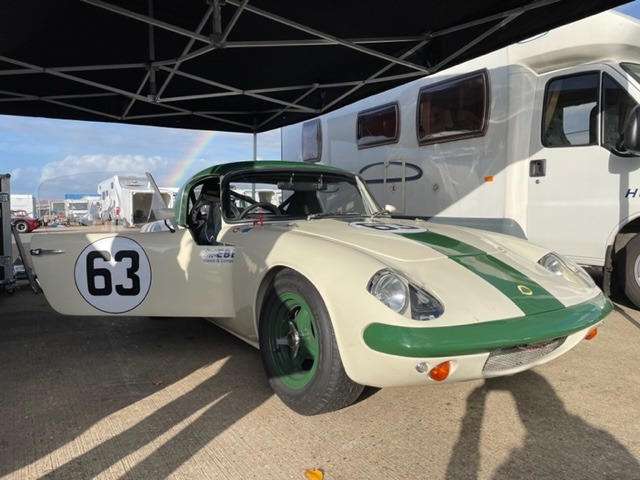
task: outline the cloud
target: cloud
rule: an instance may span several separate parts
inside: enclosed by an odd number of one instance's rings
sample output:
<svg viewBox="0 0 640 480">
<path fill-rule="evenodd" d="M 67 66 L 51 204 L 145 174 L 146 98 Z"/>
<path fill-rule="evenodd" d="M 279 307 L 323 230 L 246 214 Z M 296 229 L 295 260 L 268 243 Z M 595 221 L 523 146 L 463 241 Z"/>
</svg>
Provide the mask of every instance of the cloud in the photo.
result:
<svg viewBox="0 0 640 480">
<path fill-rule="evenodd" d="M 107 172 L 140 172 L 158 170 L 167 170 L 170 166 L 170 160 L 159 156 L 146 157 L 142 155 L 85 155 L 83 156 L 69 156 L 60 161 L 47 163 L 40 169 L 40 181 L 44 181 L 58 177 L 76 175 L 86 173 Z"/>
<path fill-rule="evenodd" d="M 169 172 L 172 162 L 168 159 L 160 156 L 126 155 L 86 155 L 82 156 L 69 156 L 60 161 L 49 162 L 38 169 L 39 175 L 38 198 L 45 199 L 53 199 L 62 198 L 67 194 L 97 194 L 97 185 L 101 182 L 116 174 L 138 174 L 142 175 L 146 172 L 152 172 L 154 176 L 162 178 Z"/>
<path fill-rule="evenodd" d="M 15 190 L 14 185 L 20 186 L 21 182 L 28 184 L 30 180 L 37 178 L 40 173 L 40 169 L 36 167 L 18 167 L 20 168 L 15 168 L 9 172 L 10 177 L 9 179 L 10 183 L 10 187 L 11 193 L 20 194 L 27 194 L 31 193 L 31 189 L 27 189 L 23 192 L 20 188 L 16 189 Z"/>
<path fill-rule="evenodd" d="M 178 186 L 193 174 L 202 169 L 214 164 L 252 159 L 253 153 L 253 137 L 248 134 L 221 132 L 209 132 L 167 128 L 22 117 L 0 116 L 0 156 L 2 160 L 1 173 L 5 169 L 11 173 L 11 191 L 15 193 L 27 193 L 36 194 L 42 181 L 51 183 L 54 178 L 65 177 L 69 179 L 67 192 L 71 187 L 71 176 L 91 174 L 91 178 L 97 177 L 98 173 L 123 172 L 132 173 L 151 172 L 161 186 Z M 258 159 L 280 159 L 280 130 L 258 134 L 257 139 Z"/>
</svg>

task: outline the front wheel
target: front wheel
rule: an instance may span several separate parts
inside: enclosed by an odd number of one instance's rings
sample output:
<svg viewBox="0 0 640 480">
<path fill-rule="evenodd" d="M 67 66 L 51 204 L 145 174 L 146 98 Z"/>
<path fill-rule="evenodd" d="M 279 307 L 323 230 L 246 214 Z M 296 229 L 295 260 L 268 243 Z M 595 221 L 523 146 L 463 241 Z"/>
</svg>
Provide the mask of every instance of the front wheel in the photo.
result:
<svg viewBox="0 0 640 480">
<path fill-rule="evenodd" d="M 260 350 L 263 364 L 273 390 L 286 405 L 302 415 L 312 415 L 340 409 L 353 403 L 360 395 L 364 387 L 352 381 L 347 375 L 342 364 L 330 318 L 320 294 L 308 280 L 294 271 L 286 269 L 277 273 L 266 293 L 260 315 L 259 336 Z"/>
<path fill-rule="evenodd" d="M 633 237 L 625 246 L 620 253 L 616 266 L 619 270 L 619 280 L 625 294 L 628 298 L 635 306 L 640 307 L 640 234 Z"/>
</svg>

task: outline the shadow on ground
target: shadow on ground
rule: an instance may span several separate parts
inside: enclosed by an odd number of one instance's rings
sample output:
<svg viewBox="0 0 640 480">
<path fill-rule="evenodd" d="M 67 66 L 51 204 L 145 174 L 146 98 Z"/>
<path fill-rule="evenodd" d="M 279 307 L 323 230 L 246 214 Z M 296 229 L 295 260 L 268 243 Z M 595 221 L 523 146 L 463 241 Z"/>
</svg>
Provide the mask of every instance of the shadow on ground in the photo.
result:
<svg viewBox="0 0 640 480">
<path fill-rule="evenodd" d="M 56 450 L 74 441 L 98 422 L 104 422 L 104 438 L 94 438 L 92 445 L 78 448 L 84 452 L 45 471 L 32 472 L 43 478 L 92 478 L 163 437 L 162 443 L 134 466 L 126 469 L 128 478 L 166 478 L 200 449 L 262 403 L 272 395 L 256 350 L 201 319 L 153 319 L 137 317 L 69 317 L 52 313 L 44 297 L 24 288 L 1 299 L 0 336 L 0 386 L 0 407 L 4 413 L 0 418 L 0 477 L 37 463 Z M 198 374 L 195 387 L 181 389 L 181 379 Z M 136 405 L 158 405 L 143 414 L 136 412 Z M 108 419 L 117 412 L 116 420 Z M 109 424 L 120 420 L 125 424 Z"/>
<path fill-rule="evenodd" d="M 518 478 L 557 479 L 599 478 L 622 479 L 640 478 L 640 462 L 608 432 L 590 425 L 582 419 L 566 410 L 562 401 L 545 378 L 532 370 L 510 377 L 503 377 L 486 380 L 484 384 L 474 389 L 467 398 L 467 406 L 459 436 L 448 465 L 446 478 L 450 480 L 478 479 L 480 471 L 480 444 L 483 439 L 481 433 L 487 398 L 493 391 L 507 391 L 513 396 L 519 417 L 526 431 L 524 441 L 513 446 L 507 460 L 496 470 L 493 479 L 510 480 Z"/>
</svg>

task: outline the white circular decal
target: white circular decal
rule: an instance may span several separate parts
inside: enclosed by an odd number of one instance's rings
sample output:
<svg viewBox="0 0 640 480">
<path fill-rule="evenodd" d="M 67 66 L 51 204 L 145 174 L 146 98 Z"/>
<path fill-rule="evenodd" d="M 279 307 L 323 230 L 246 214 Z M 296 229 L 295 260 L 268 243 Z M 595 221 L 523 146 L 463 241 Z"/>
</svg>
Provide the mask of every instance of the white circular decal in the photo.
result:
<svg viewBox="0 0 640 480">
<path fill-rule="evenodd" d="M 353 227 L 374 230 L 380 232 L 384 232 L 400 234 L 417 233 L 422 233 L 428 231 L 426 228 L 411 225 L 396 223 L 366 221 L 350 222 L 349 225 Z"/>
<path fill-rule="evenodd" d="M 78 257 L 75 267 L 75 280 L 77 288 L 85 300 L 97 309 L 109 313 L 121 313 L 126 312 L 138 306 L 145 299 L 151 284 L 151 268 L 147 255 L 139 244 L 129 238 L 116 236 L 101 239 L 87 246 Z"/>
</svg>

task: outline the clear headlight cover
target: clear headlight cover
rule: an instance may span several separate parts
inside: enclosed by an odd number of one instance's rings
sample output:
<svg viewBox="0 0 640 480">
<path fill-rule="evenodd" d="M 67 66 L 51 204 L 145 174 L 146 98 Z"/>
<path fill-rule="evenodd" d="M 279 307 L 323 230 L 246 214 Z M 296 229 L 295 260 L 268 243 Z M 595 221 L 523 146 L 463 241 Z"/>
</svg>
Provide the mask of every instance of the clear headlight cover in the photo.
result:
<svg viewBox="0 0 640 480">
<path fill-rule="evenodd" d="M 541 258 L 538 263 L 555 275 L 561 276 L 572 283 L 587 287 L 593 288 L 597 286 L 590 275 L 581 267 L 572 261 L 553 252 L 550 252 Z"/>
<path fill-rule="evenodd" d="M 382 270 L 374 275 L 370 281 L 368 287 L 368 291 L 376 298 L 388 307 L 397 313 L 403 314 L 409 306 L 412 319 L 420 321 L 427 321 L 440 317 L 444 312 L 444 308 L 438 300 L 420 287 L 411 284 L 402 277 L 395 273 L 389 270 Z"/>
<path fill-rule="evenodd" d="M 383 270 L 374 275 L 368 285 L 368 291 L 376 298 L 392 310 L 398 313 L 403 313 L 407 305 L 409 294 L 408 289 L 405 283 L 399 276 L 392 272 L 387 270 Z"/>
<path fill-rule="evenodd" d="M 435 319 L 441 316 L 444 312 L 444 308 L 440 302 L 434 297 L 425 291 L 413 285 L 409 286 L 410 297 L 411 313 L 412 319 L 422 321 L 426 321 Z"/>
</svg>

